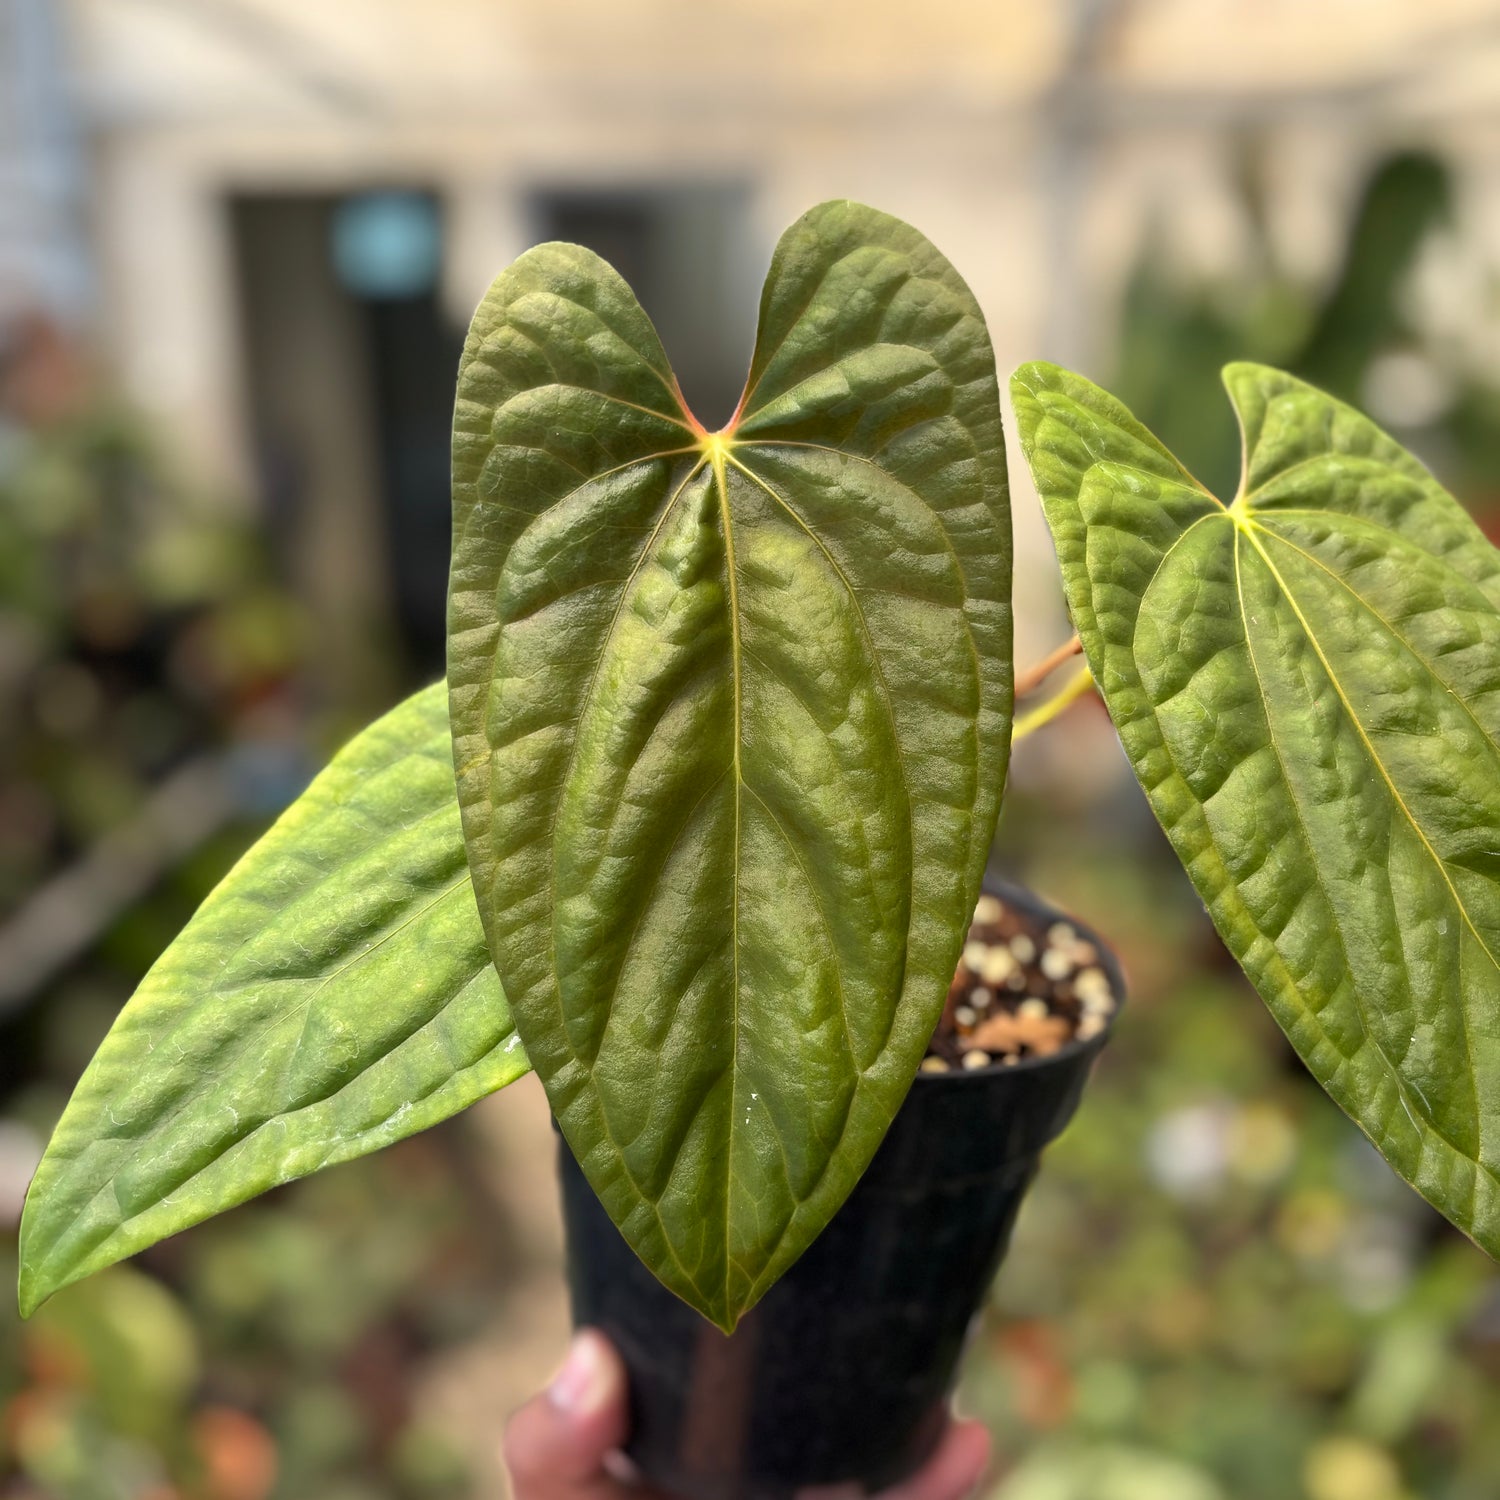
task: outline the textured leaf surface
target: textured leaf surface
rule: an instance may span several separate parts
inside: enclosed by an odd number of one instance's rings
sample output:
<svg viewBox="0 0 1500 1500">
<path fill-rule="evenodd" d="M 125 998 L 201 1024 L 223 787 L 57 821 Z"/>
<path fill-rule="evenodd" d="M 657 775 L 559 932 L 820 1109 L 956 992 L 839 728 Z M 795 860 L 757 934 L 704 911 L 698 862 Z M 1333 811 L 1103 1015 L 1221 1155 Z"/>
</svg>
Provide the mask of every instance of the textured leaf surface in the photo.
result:
<svg viewBox="0 0 1500 1500">
<path fill-rule="evenodd" d="M 1044 364 L 1024 367 L 1012 382 L 1017 417 L 1062 563 L 1067 595 L 1090 663 L 1139 779 L 1225 940 L 1314 1074 L 1406 1179 L 1492 1255 L 1500 1254 L 1500 664 L 1500 557 L 1460 507 L 1407 452 L 1358 413 L 1289 376 L 1243 363 L 1224 373 L 1246 440 L 1242 491 L 1228 508 L 1200 488 L 1118 402 L 1080 378 Z"/>
<path fill-rule="evenodd" d="M 943 257 L 908 225 L 852 203 L 816 208 L 783 236 L 768 274 L 747 394 L 725 434 L 706 435 L 685 409 L 657 336 L 628 288 L 602 260 L 572 245 L 542 245 L 500 275 L 474 318 L 461 369 L 455 433 L 455 533 L 449 673 L 460 800 L 481 913 L 524 1040 L 569 1142 L 615 1223 L 663 1282 L 728 1329 L 824 1226 L 862 1171 L 905 1093 L 938 1017 L 977 892 L 1005 772 L 1010 716 L 1009 537 L 1004 455 L 991 348 L 973 296 Z"/>
<path fill-rule="evenodd" d="M 455 795 L 444 687 L 440 684 L 409 699 L 351 742 L 225 878 L 150 971 L 101 1046 L 62 1118 L 29 1192 L 22 1228 L 21 1303 L 26 1313 L 60 1287 L 274 1186 L 369 1152 L 437 1123 L 524 1073 L 528 1067 L 487 949 L 465 863 Z"/>
</svg>

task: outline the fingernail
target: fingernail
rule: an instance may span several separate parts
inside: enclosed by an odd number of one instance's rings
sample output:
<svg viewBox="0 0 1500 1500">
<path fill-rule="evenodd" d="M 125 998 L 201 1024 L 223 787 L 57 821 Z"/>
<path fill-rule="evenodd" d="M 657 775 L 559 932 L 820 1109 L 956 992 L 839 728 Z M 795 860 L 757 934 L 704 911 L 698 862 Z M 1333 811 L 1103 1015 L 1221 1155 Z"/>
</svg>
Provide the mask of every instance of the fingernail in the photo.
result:
<svg viewBox="0 0 1500 1500">
<path fill-rule="evenodd" d="M 597 1337 L 586 1330 L 575 1336 L 566 1360 L 548 1386 L 548 1397 L 555 1406 L 564 1413 L 575 1415 L 597 1409 L 604 1405 L 608 1392 L 609 1370 L 603 1358 Z"/>
</svg>

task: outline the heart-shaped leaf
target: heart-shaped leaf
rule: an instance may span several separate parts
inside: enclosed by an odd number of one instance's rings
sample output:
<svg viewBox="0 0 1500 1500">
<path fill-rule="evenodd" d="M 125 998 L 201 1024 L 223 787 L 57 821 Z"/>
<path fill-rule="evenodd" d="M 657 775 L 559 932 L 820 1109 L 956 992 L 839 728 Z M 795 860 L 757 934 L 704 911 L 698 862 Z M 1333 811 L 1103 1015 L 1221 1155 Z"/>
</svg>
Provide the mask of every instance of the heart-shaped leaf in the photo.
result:
<svg viewBox="0 0 1500 1500">
<path fill-rule="evenodd" d="M 613 1220 L 660 1280 L 727 1330 L 814 1238 L 858 1179 L 906 1092 L 939 1015 L 973 906 L 1004 780 L 1011 709 L 1008 506 L 994 364 L 980 312 L 956 271 L 910 226 L 853 203 L 815 208 L 782 237 L 767 278 L 747 392 L 728 429 L 708 435 L 686 410 L 656 334 L 627 286 L 601 259 L 575 246 L 542 245 L 500 275 L 476 313 L 461 365 L 454 449 L 455 526 L 449 672 L 460 802 L 482 916 L 525 1043 L 568 1141 Z"/>
<path fill-rule="evenodd" d="M 1083 379 L 1047 365 L 1024 366 L 1011 387 L 1021 433 L 1059 552 L 1068 599 L 1091 666 L 1136 773 L 1221 934 L 1313 1073 L 1407 1180 L 1492 1255 L 1500 1253 L 1500 556 L 1458 505 L 1406 451 L 1355 411 L 1284 373 L 1241 363 L 1224 372 L 1246 443 L 1241 492 L 1227 508 L 1198 485 L 1119 403 Z"/>
<path fill-rule="evenodd" d="M 380 1148 L 434 1124 L 519 1077 L 528 1066 L 489 956 L 465 865 L 454 786 L 444 687 L 440 683 L 406 701 L 352 741 L 227 876 L 150 971 L 102 1044 L 58 1126 L 28 1195 L 21 1236 L 21 1307 L 27 1314 L 59 1288 L 274 1186 Z"/>
</svg>

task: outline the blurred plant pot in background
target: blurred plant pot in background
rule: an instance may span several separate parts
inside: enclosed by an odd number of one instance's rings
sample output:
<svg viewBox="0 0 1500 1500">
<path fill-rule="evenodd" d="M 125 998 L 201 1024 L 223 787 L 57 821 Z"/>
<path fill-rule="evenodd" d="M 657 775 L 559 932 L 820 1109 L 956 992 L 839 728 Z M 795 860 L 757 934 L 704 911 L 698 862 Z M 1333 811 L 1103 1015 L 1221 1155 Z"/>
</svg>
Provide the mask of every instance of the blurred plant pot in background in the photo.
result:
<svg viewBox="0 0 1500 1500">
<path fill-rule="evenodd" d="M 568 1273 L 575 1326 L 597 1326 L 616 1344 L 629 1371 L 632 1433 L 626 1450 L 648 1481 L 696 1500 L 784 1500 L 806 1485 L 855 1483 L 873 1491 L 905 1478 L 929 1456 L 941 1434 L 967 1333 L 1005 1254 L 1016 1217 L 1044 1149 L 1069 1123 L 1108 1031 L 1053 1054 L 970 1071 L 921 1072 L 865 1175 L 821 1236 L 727 1337 L 658 1283 L 619 1235 L 560 1137 L 559 1168 L 568 1244 Z M 986 881 L 986 891 L 1045 925 L 1063 920 L 1096 946 L 1118 1002 L 1125 997 L 1118 959 L 1095 933 L 1022 889 Z"/>
</svg>

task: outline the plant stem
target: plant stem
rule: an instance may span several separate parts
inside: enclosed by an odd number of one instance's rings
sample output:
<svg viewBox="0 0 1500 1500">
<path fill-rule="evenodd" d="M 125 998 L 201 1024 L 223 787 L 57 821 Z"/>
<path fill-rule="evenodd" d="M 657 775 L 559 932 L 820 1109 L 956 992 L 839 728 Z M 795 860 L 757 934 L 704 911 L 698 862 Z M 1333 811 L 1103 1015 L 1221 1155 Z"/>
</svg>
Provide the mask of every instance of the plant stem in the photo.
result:
<svg viewBox="0 0 1500 1500">
<path fill-rule="evenodd" d="M 1019 699 L 1035 691 L 1052 672 L 1065 661 L 1082 652 L 1081 639 L 1075 634 L 1072 639 L 1056 649 L 1040 661 L 1018 675 L 1015 682 L 1015 696 Z"/>
<path fill-rule="evenodd" d="M 1059 693 L 1016 721 L 1013 726 L 1012 743 L 1043 727 L 1061 714 L 1066 708 L 1089 692 L 1093 686 L 1093 678 L 1088 666 L 1083 666 Z"/>
</svg>

